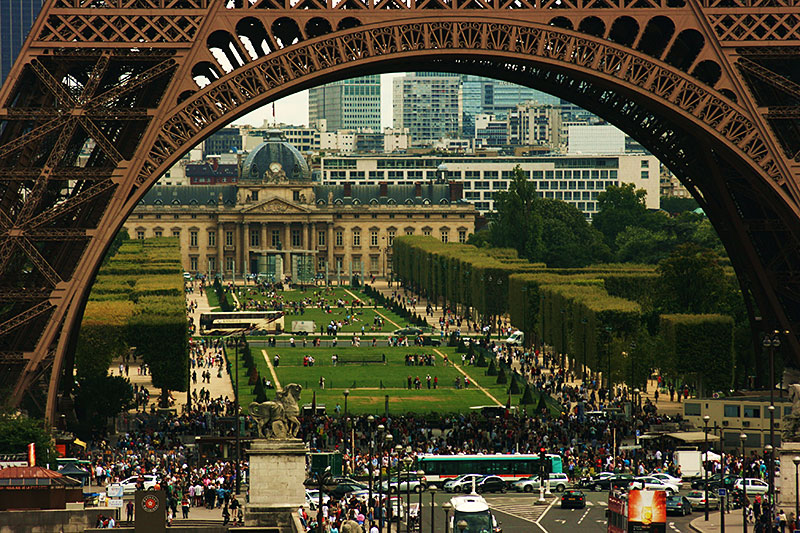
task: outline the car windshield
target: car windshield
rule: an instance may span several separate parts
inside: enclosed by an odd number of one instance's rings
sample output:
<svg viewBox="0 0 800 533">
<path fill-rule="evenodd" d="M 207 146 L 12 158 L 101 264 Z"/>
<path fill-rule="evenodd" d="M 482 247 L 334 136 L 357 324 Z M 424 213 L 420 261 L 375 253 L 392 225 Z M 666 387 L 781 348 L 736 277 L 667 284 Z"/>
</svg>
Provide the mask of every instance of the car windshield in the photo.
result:
<svg viewBox="0 0 800 533">
<path fill-rule="evenodd" d="M 463 520 L 467 523 L 467 527 L 463 531 L 463 533 L 492 533 L 492 524 L 491 515 L 488 510 L 480 512 L 470 513 L 456 511 L 454 517 L 453 523 L 456 524 Z"/>
<path fill-rule="evenodd" d="M 667 501 L 673 503 L 680 503 L 682 499 L 680 496 L 671 496 L 667 498 Z"/>
<path fill-rule="evenodd" d="M 704 497 L 703 496 L 703 492 L 699 491 L 693 491 L 688 494 L 689 497 L 700 498 Z"/>
</svg>

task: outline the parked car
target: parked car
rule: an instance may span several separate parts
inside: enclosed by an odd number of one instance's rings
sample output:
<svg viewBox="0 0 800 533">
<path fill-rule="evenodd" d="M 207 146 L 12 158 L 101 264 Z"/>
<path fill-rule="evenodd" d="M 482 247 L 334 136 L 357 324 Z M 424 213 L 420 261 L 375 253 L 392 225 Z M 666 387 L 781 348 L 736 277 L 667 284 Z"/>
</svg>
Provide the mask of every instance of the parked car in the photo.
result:
<svg viewBox="0 0 800 533">
<path fill-rule="evenodd" d="M 481 493 L 491 492 L 493 493 L 498 492 L 505 493 L 507 490 L 506 482 L 498 476 L 490 476 L 483 477 L 476 485 L 476 492 Z"/>
<path fill-rule="evenodd" d="M 561 508 L 584 508 L 586 505 L 585 495 L 582 491 L 575 489 L 569 489 L 564 492 L 561 498 Z"/>
<path fill-rule="evenodd" d="M 567 475 L 562 473 L 549 473 L 550 488 L 552 491 L 561 492 L 571 487 L 572 485 Z M 535 490 L 539 490 L 539 476 L 537 475 L 516 482 L 511 485 L 518 491 L 516 492 L 531 492 Z"/>
<path fill-rule="evenodd" d="M 445 482 L 444 487 L 445 491 L 450 492 L 471 492 L 472 488 L 472 481 L 475 480 L 476 485 L 484 475 L 478 474 L 463 474 L 454 479 Z"/>
<path fill-rule="evenodd" d="M 329 495 L 334 498 L 341 499 L 348 493 L 360 490 L 368 490 L 368 486 L 355 482 L 343 482 L 336 485 L 335 488 L 329 491 Z"/>
<path fill-rule="evenodd" d="M 408 326 L 408 327 L 398 329 L 393 332 L 394 335 L 404 337 L 414 336 L 414 337 L 424 334 L 423 330 L 417 327 Z"/>
<path fill-rule="evenodd" d="M 593 480 L 589 486 L 593 491 L 606 491 L 611 489 L 609 488 L 627 488 L 629 484 L 633 481 L 634 476 L 630 474 L 614 474 L 614 475 Z"/>
<path fill-rule="evenodd" d="M 686 497 L 692 505 L 693 510 L 701 510 L 705 509 L 706 495 L 705 491 L 697 490 L 693 490 L 688 493 Z M 708 503 L 709 509 L 718 509 L 720 506 L 720 501 L 716 494 L 710 491 L 708 492 Z"/>
<path fill-rule="evenodd" d="M 683 483 L 682 479 L 663 472 L 655 472 L 650 474 L 650 476 L 661 480 L 673 485 L 677 486 L 679 489 L 683 488 Z"/>
<path fill-rule="evenodd" d="M 156 475 L 146 474 L 139 476 L 133 476 L 119 482 L 123 487 L 123 492 L 126 494 L 134 493 L 137 489 L 137 485 L 141 480 L 141 490 L 150 490 L 154 488 L 157 483 L 157 479 Z"/>
<path fill-rule="evenodd" d="M 740 478 L 734 483 L 734 488 L 744 491 L 747 494 L 763 494 L 767 493 L 769 489 L 769 485 L 765 482 L 759 479 L 753 478 Z"/>
<path fill-rule="evenodd" d="M 648 476 L 643 476 L 636 478 L 630 482 L 629 488 L 632 489 L 657 490 L 664 490 L 669 495 L 678 493 L 680 489 L 678 486 L 671 484 L 654 477 Z"/>
<path fill-rule="evenodd" d="M 311 510 L 316 510 L 319 503 L 319 498 L 320 492 L 316 489 L 306 489 L 305 494 L 306 502 Z M 322 493 L 322 498 L 323 504 L 327 504 L 330 500 L 330 497 L 326 494 Z"/>
<path fill-rule="evenodd" d="M 403 474 L 398 485 L 398 478 L 394 477 L 387 481 L 383 481 L 381 484 L 381 488 L 383 492 L 395 493 L 399 490 L 402 494 L 407 491 L 416 492 L 427 490 L 427 481 L 425 477 L 420 477 L 413 473 L 409 478 Z"/>
<path fill-rule="evenodd" d="M 733 475 L 727 475 L 723 477 L 721 474 L 717 473 L 709 476 L 708 480 L 709 490 L 721 488 L 732 489 L 739 476 Z M 699 478 L 692 481 L 691 486 L 692 489 L 703 490 L 705 486 L 705 481 L 703 478 Z"/>
<path fill-rule="evenodd" d="M 667 514 L 673 513 L 678 514 L 681 516 L 685 516 L 692 513 L 692 504 L 685 496 L 675 495 L 671 495 L 666 498 L 666 510 Z"/>
</svg>

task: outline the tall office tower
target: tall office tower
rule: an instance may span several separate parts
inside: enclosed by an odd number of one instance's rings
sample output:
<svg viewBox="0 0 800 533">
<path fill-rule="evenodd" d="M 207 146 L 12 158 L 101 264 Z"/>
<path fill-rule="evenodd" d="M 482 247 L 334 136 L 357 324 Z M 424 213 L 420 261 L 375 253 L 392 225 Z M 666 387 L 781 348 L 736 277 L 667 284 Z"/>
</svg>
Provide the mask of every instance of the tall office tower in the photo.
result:
<svg viewBox="0 0 800 533">
<path fill-rule="evenodd" d="M 411 143 L 417 145 L 426 144 L 444 137 L 455 137 L 460 135 L 462 130 L 462 120 L 461 104 L 459 96 L 460 76 L 453 74 L 439 74 L 425 73 L 421 75 L 414 73 L 407 73 L 404 77 L 394 78 L 393 83 L 393 128 L 401 130 L 407 127 Z"/>
<path fill-rule="evenodd" d="M 41 8 L 42 0 L 0 0 L 0 86 L 5 81 L 22 46 Z"/>
<path fill-rule="evenodd" d="M 486 114 L 492 112 L 494 80 L 472 75 L 465 75 L 461 77 L 461 96 L 462 106 L 462 135 L 466 138 L 473 138 L 475 135 L 475 120 L 478 115 Z"/>
<path fill-rule="evenodd" d="M 314 88 L 309 90 L 309 124 L 313 127 L 325 124 L 325 130 L 330 132 L 347 129 L 364 129 L 369 128 L 377 131 L 381 131 L 381 84 L 380 75 L 370 75 L 364 77 L 349 79 Z"/>
<path fill-rule="evenodd" d="M 493 80 L 493 104 L 492 112 L 497 115 L 504 115 L 515 109 L 519 104 L 534 101 L 541 105 L 561 106 L 561 102 L 560 98 L 541 91 L 518 85 L 510 82 Z"/>
</svg>

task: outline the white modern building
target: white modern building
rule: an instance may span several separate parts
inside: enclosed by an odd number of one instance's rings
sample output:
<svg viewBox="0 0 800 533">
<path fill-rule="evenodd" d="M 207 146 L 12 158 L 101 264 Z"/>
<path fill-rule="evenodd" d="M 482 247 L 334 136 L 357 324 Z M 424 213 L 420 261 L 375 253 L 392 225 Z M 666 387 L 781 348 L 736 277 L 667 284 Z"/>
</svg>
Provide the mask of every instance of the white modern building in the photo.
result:
<svg viewBox="0 0 800 533">
<path fill-rule="evenodd" d="M 393 80 L 393 128 L 398 129 L 408 129 L 412 145 L 429 145 L 440 138 L 455 136 L 461 132 L 462 120 L 461 101 L 459 96 L 460 88 L 460 79 L 458 75 L 422 73 L 409 73 Z"/>
<path fill-rule="evenodd" d="M 570 202 L 590 219 L 597 210 L 597 195 L 611 185 L 633 183 L 637 189 L 643 189 L 647 192 L 646 203 L 648 208 L 659 209 L 659 163 L 655 156 L 644 154 L 612 155 L 565 155 L 526 157 L 426 156 L 356 156 L 326 157 L 322 158 L 320 175 L 323 184 L 342 184 L 346 183 L 376 185 L 382 183 L 405 185 L 437 181 L 444 178 L 463 182 L 464 199 L 475 204 L 477 210 L 484 214 L 494 209 L 494 194 L 507 189 L 513 175 L 513 169 L 518 165 L 528 178 L 536 182 L 540 196 Z"/>
<path fill-rule="evenodd" d="M 344 129 L 358 129 L 371 128 L 379 131 L 381 126 L 380 105 L 380 90 L 381 84 L 380 75 L 370 75 L 362 77 L 349 79 L 309 89 L 309 125 L 319 127 L 323 119 L 326 123 L 326 128 L 329 132 Z"/>
<path fill-rule="evenodd" d="M 568 154 L 619 154 L 625 152 L 625 133 L 614 126 L 610 125 L 571 125 L 568 129 Z"/>
</svg>

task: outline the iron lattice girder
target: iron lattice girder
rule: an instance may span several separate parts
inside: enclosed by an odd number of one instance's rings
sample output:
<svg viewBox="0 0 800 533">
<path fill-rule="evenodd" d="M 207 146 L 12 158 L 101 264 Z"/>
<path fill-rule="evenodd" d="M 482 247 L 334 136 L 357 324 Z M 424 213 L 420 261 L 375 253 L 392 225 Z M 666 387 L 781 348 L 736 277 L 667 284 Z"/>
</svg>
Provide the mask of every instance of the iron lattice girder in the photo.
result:
<svg viewBox="0 0 800 533">
<path fill-rule="evenodd" d="M 771 264 L 775 274 L 792 278 L 795 273 L 781 270 L 795 259 L 790 251 L 775 253 L 775 241 L 795 242 L 800 234 L 800 180 L 779 148 L 766 120 L 792 121 L 798 112 L 785 106 L 758 109 L 734 65 L 746 55 L 750 70 L 791 90 L 800 80 L 774 73 L 759 61 L 786 54 L 786 45 L 797 45 L 796 7 L 759 6 L 752 2 L 730 8 L 711 2 L 681 6 L 674 0 L 542 0 L 298 1 L 123 0 L 48 0 L 9 80 L 0 93 L 0 120 L 5 126 L 0 125 L 0 185 L 21 193 L 0 208 L 0 277 L 21 261 L 35 270 L 14 274 L 15 283 L 23 283 L 26 276 L 40 284 L 31 293 L 0 285 L 0 300 L 34 303 L 33 307 L 15 306 L 12 316 L 0 314 L 0 342 L 14 343 L 21 324 L 28 324 L 30 337 L 39 339 L 15 385 L 15 403 L 51 368 L 47 412 L 52 417 L 58 374 L 87 289 L 109 241 L 148 186 L 188 148 L 232 119 L 275 98 L 326 81 L 398 66 L 415 69 L 424 62 L 442 67 L 480 57 L 486 62 L 476 73 L 499 73 L 508 65 L 507 79 L 564 88 L 563 98 L 583 99 L 648 143 L 699 196 L 720 184 L 710 184 L 687 138 L 707 152 L 723 152 L 736 163 L 731 171 L 746 177 L 724 207 L 699 199 L 719 217 L 738 217 L 726 239 L 753 239 L 752 247 L 736 247 L 735 262 L 757 281 L 756 294 L 765 313 L 788 330 L 800 321 L 800 299 L 765 279 L 765 264 Z M 765 214 L 750 215 L 732 205 L 734 195 L 779 206 Z M 674 31 L 661 42 L 648 42 L 646 28 L 655 19 L 669 19 Z M 85 168 L 73 161 L 76 146 L 92 138 L 96 146 Z M 629 19 L 635 21 L 628 34 L 613 34 L 616 22 Z M 687 31 L 701 35 L 702 45 L 688 53 Z M 61 66 L 68 64 L 79 83 L 67 86 Z M 192 79 L 199 67 L 210 76 L 207 86 Z M 228 63 L 210 49 L 216 46 L 229 50 Z M 797 302 L 782 306 L 775 303 L 778 293 Z M 247 48 L 242 36 L 260 24 Z M 56 191 L 68 179 L 72 182 L 66 197 Z M 40 97 L 40 101 L 26 103 L 21 90 Z M 62 267 L 66 256 L 74 263 L 74 271 Z M 51 312 L 46 327 L 35 320 Z M 230 36 L 230 42 L 218 46 L 218 36 Z M 23 77 L 36 87 L 21 87 Z"/>
</svg>

